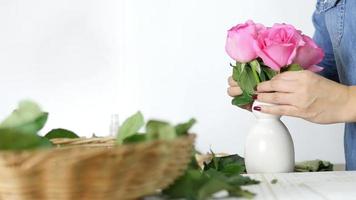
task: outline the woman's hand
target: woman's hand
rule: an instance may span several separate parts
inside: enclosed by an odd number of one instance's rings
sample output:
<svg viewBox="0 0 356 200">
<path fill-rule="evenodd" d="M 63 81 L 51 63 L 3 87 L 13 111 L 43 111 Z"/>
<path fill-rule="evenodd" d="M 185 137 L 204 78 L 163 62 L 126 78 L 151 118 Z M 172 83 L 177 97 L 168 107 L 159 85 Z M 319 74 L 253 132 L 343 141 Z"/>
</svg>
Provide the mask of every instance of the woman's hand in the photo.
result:
<svg viewBox="0 0 356 200">
<path fill-rule="evenodd" d="M 233 80 L 232 76 L 231 76 L 228 78 L 228 82 L 229 86 L 227 91 L 230 96 L 233 97 L 237 96 L 242 94 L 242 91 L 240 87 L 239 87 L 237 82 Z M 246 105 L 241 107 L 241 108 L 251 111 L 252 105 L 250 104 Z"/>
<path fill-rule="evenodd" d="M 263 102 L 277 104 L 274 106 L 261 106 L 252 108 L 255 110 L 259 110 L 262 112 L 279 115 L 284 115 L 298 117 L 312 122 L 324 124 L 342 122 L 355 121 L 355 116 L 349 116 L 354 114 L 356 106 L 354 101 L 356 97 L 355 90 L 351 91 L 351 87 L 346 86 L 327 79 L 309 71 L 305 70 L 304 71 L 290 72 L 285 72 L 275 76 L 272 80 L 260 83 L 257 87 L 256 99 Z"/>
</svg>

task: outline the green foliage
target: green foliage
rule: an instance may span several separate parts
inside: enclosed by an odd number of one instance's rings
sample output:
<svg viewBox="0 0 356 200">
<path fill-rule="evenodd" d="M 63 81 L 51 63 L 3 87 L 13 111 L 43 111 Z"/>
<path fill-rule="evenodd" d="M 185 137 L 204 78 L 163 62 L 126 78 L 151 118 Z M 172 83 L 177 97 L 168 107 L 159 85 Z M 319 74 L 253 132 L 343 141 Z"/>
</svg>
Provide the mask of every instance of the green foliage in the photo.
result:
<svg viewBox="0 0 356 200">
<path fill-rule="evenodd" d="M 182 198 L 192 200 L 202 200 L 210 198 L 216 193 L 225 190 L 227 191 L 230 197 L 239 197 L 252 198 L 254 194 L 241 188 L 242 185 L 256 184 L 260 182 L 241 175 L 245 168 L 243 158 L 237 155 L 233 155 L 221 157 L 217 157 L 213 154 L 212 160 L 208 163 L 204 163 L 204 168 L 200 170 L 196 168 L 189 167 L 185 174 L 176 180 L 174 184 L 173 184 L 161 192 L 166 198 L 171 199 Z"/>
<path fill-rule="evenodd" d="M 232 74 L 233 79 L 237 82 L 243 92 L 242 94 L 236 97 L 232 100 L 232 104 L 238 106 L 242 106 L 250 104 L 253 102 L 252 95 L 253 95 L 255 91 L 254 90 L 257 85 L 260 81 L 259 77 L 257 72 L 260 71 L 260 73 L 262 73 L 262 69 L 258 62 L 256 61 L 257 62 L 245 63 L 236 63 L 236 66 L 233 66 L 233 76 Z"/>
<path fill-rule="evenodd" d="M 48 148 L 52 146 L 52 143 L 46 138 L 39 136 L 35 134 L 29 134 L 16 131 L 18 130 L 8 129 L 0 129 L 0 150 L 28 150 L 40 148 Z"/>
<path fill-rule="evenodd" d="M 80 137 L 73 132 L 72 131 L 60 128 L 56 129 L 53 129 L 44 136 L 45 137 L 48 139 L 61 138 L 78 138 Z"/>
<path fill-rule="evenodd" d="M 51 142 L 46 138 L 42 137 L 36 134 L 43 128 L 47 120 L 48 113 L 42 111 L 39 106 L 35 103 L 30 101 L 23 101 L 19 103 L 18 108 L 13 111 L 5 120 L 0 123 L 0 150 L 27 150 L 39 148 L 47 148 L 52 146 Z"/>
<path fill-rule="evenodd" d="M 295 171 L 298 172 L 310 172 L 327 171 L 332 171 L 333 169 L 333 165 L 331 162 L 317 159 L 315 160 L 310 160 L 296 163 L 295 167 Z"/>
<path fill-rule="evenodd" d="M 249 105 L 247 104 L 252 104 L 253 102 L 253 100 L 252 95 L 244 91 L 243 92 L 241 95 L 237 96 L 232 99 L 232 104 L 241 107 L 239 106 Z"/>
<path fill-rule="evenodd" d="M 48 113 L 44 112 L 42 112 L 39 106 L 35 103 L 31 101 L 21 101 L 18 106 L 18 108 L 13 111 L 5 120 L 0 123 L 0 128 L 3 129 L 9 129 L 18 131 L 24 133 L 32 134 L 36 134 L 38 131 L 42 129 L 46 122 L 47 121 Z"/>
<path fill-rule="evenodd" d="M 193 118 L 186 122 L 178 124 L 174 126 L 169 123 L 164 121 L 154 120 L 149 120 L 145 126 L 146 132 L 144 133 L 138 133 L 139 129 L 145 125 L 142 114 L 138 112 L 127 119 L 119 129 L 119 133 L 117 139 L 117 144 L 125 144 L 142 142 L 156 140 L 171 140 L 177 137 L 182 136 L 188 135 L 190 128 L 197 122 Z"/>
<path fill-rule="evenodd" d="M 304 69 L 298 64 L 292 64 L 286 67 L 281 69 L 281 72 L 292 71 L 300 71 Z"/>
<path fill-rule="evenodd" d="M 175 127 L 175 129 L 177 136 L 187 135 L 189 130 L 190 130 L 192 126 L 196 123 L 196 120 L 193 118 L 191 118 L 188 122 L 177 124 Z"/>
<path fill-rule="evenodd" d="M 275 71 L 263 63 L 262 60 L 257 59 L 247 63 L 239 63 L 237 62 L 235 66 L 230 64 L 233 68 L 233 72 L 232 77 L 237 82 L 241 89 L 243 93 L 240 95 L 233 98 L 232 104 L 241 107 L 253 103 L 252 97 L 255 92 L 256 85 L 261 82 L 270 80 L 279 73 L 279 72 Z M 300 65 L 296 64 L 292 64 L 285 67 L 281 68 L 280 72 L 292 71 L 299 71 L 304 69 Z"/>
<path fill-rule="evenodd" d="M 262 71 L 261 76 L 261 82 L 271 80 L 276 74 L 277 76 L 277 72 L 268 67 L 264 65 L 262 65 L 261 70 Z"/>
<path fill-rule="evenodd" d="M 213 157 L 210 163 L 204 163 L 204 170 L 213 169 L 215 169 L 224 173 L 228 175 L 230 174 L 234 174 L 238 173 L 238 174 L 246 172 L 244 160 L 244 158 L 236 154 L 227 156 L 217 157 L 213 154 Z"/>
<path fill-rule="evenodd" d="M 271 182 L 271 184 L 276 184 L 278 181 L 278 179 L 272 179 Z"/>
<path fill-rule="evenodd" d="M 123 141 L 123 144 L 137 143 L 147 141 L 147 139 L 146 134 L 142 134 L 139 133 L 135 134 L 125 138 Z"/>
<path fill-rule="evenodd" d="M 166 122 L 155 120 L 149 120 L 146 126 L 147 138 L 149 140 L 161 139 L 166 140 L 171 140 L 177 137 L 175 129 L 173 126 Z"/>
<path fill-rule="evenodd" d="M 140 128 L 144 126 L 144 120 L 143 116 L 141 112 L 138 112 L 136 113 L 125 120 L 119 129 L 117 137 L 117 142 L 118 144 L 122 144 L 125 138 L 129 137 L 135 134 L 139 131 Z"/>
</svg>

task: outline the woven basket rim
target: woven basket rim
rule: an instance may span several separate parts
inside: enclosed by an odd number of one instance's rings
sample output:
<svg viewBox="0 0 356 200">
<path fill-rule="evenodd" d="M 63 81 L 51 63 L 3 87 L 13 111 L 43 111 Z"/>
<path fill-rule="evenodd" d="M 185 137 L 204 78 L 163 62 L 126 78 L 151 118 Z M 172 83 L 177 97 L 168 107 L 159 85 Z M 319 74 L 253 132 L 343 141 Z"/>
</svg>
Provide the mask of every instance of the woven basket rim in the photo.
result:
<svg viewBox="0 0 356 200">
<path fill-rule="evenodd" d="M 188 139 L 193 140 L 196 138 L 196 134 L 187 134 L 189 135 L 180 136 L 171 140 L 158 139 L 156 140 L 148 141 L 137 143 L 131 143 L 119 145 L 117 144 L 110 145 L 110 149 L 134 148 L 138 146 L 148 146 L 153 144 L 164 143 L 169 143 Z M 61 151 L 62 149 L 75 148 L 81 148 L 86 146 L 84 145 L 82 146 L 78 145 L 68 146 L 57 144 L 53 144 L 55 145 L 51 148 L 27 149 L 28 150 L 0 150 L 0 155 L 9 154 L 31 153 L 46 152 L 57 151 Z M 111 137 L 89 138 L 82 137 L 80 138 L 62 138 L 52 139 L 50 140 L 55 142 L 62 141 L 83 141 L 83 145 L 86 142 L 96 142 L 104 145 L 101 146 L 104 147 L 108 147 L 109 145 L 105 144 L 105 142 L 109 141 L 113 141 L 117 138 L 109 136 Z"/>
</svg>

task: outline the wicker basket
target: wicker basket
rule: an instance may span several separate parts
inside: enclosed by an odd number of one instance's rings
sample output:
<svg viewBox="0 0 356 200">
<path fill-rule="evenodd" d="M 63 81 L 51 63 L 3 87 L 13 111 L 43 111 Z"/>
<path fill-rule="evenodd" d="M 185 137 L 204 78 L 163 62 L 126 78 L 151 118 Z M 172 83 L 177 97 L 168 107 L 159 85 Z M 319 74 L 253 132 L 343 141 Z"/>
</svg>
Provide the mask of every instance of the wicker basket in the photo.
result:
<svg viewBox="0 0 356 200">
<path fill-rule="evenodd" d="M 52 141 L 60 148 L 44 150 L 26 151 L 18 152 L 6 151 L 0 152 L 0 200 L 38 200 L 42 199 L 61 200 L 86 200 L 135 199 L 147 195 L 155 193 L 158 189 L 166 187 L 184 172 L 190 159 L 194 140 L 194 136 L 178 138 L 170 141 L 160 141 L 118 146 L 114 146 L 115 142 L 115 138 L 71 139 L 57 139 Z"/>
</svg>

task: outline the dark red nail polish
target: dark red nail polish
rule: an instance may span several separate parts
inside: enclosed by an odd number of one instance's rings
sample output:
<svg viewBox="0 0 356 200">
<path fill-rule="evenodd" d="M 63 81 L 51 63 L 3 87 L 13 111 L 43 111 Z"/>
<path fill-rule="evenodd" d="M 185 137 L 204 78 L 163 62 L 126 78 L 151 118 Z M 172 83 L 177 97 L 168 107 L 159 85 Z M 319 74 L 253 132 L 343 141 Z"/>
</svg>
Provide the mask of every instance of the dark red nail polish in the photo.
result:
<svg viewBox="0 0 356 200">
<path fill-rule="evenodd" d="M 252 97 L 253 100 L 256 100 L 258 96 L 257 94 L 253 94 Z"/>
<path fill-rule="evenodd" d="M 253 109 L 257 111 L 261 111 L 261 107 L 257 106 L 253 107 Z"/>
</svg>

